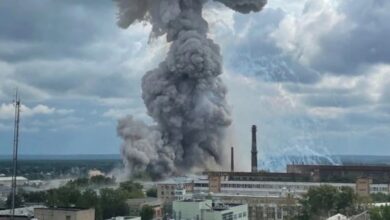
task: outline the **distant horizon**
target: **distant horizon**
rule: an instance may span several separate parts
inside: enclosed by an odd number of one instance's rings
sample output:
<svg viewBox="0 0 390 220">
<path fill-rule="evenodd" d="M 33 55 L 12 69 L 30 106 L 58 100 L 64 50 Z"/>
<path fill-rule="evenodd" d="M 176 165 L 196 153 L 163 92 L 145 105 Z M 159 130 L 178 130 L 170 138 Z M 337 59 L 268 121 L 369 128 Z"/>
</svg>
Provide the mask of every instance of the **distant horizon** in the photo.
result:
<svg viewBox="0 0 390 220">
<path fill-rule="evenodd" d="M 120 158 L 122 156 L 119 154 L 85 154 L 81 153 L 79 154 L 20 154 L 17 156 L 21 159 L 22 159 L 26 157 L 36 157 L 40 158 L 45 157 L 97 157 L 116 157 Z M 375 157 L 390 158 L 390 155 L 385 155 L 365 154 L 330 154 L 329 157 Z M 295 157 L 299 158 L 304 156 L 300 155 L 294 155 L 290 154 L 292 155 L 268 155 L 266 156 L 277 157 Z M 12 154 L 9 154 L 5 155 L 0 155 L 0 159 L 8 158 L 12 158 Z M 312 157 L 317 157 L 319 156 L 313 155 L 309 156 Z"/>
</svg>

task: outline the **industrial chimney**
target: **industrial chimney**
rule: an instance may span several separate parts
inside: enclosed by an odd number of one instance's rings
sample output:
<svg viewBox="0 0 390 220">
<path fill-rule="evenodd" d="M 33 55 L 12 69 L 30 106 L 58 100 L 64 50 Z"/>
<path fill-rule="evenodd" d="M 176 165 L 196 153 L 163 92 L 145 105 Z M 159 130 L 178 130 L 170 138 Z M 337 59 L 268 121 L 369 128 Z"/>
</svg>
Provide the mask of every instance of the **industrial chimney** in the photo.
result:
<svg viewBox="0 0 390 220">
<path fill-rule="evenodd" d="M 231 172 L 234 172 L 234 147 L 231 147 Z"/>
<path fill-rule="evenodd" d="M 257 151 L 256 134 L 257 130 L 256 125 L 253 125 L 252 128 L 252 141 L 251 158 L 251 164 L 252 172 L 257 172 Z"/>
</svg>

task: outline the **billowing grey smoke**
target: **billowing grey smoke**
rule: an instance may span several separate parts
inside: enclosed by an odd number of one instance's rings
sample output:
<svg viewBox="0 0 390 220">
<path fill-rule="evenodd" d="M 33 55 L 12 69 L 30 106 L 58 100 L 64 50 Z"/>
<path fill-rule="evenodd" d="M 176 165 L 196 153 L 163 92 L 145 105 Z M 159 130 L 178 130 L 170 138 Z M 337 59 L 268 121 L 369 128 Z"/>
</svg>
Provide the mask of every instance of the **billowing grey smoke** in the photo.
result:
<svg viewBox="0 0 390 220">
<path fill-rule="evenodd" d="M 155 69 L 146 73 L 142 81 L 142 96 L 149 114 L 156 122 L 157 126 L 148 126 L 142 122 L 136 121 L 130 116 L 119 121 L 118 134 L 123 138 L 122 153 L 128 172 L 133 175 L 138 172 L 146 170 L 154 178 L 160 178 L 176 174 L 180 174 L 197 169 L 208 169 L 224 163 L 225 147 L 223 143 L 226 128 L 231 124 L 230 111 L 225 99 L 227 90 L 220 77 L 222 71 L 220 49 L 213 41 L 207 38 L 208 25 L 202 16 L 202 8 L 206 0 L 116 0 L 119 7 L 119 15 L 118 26 L 125 28 L 137 21 L 149 21 L 153 27 L 151 37 L 166 35 L 168 42 L 172 42 L 167 58 Z M 229 7 L 243 13 L 261 10 L 267 0 L 216 0 Z"/>
</svg>

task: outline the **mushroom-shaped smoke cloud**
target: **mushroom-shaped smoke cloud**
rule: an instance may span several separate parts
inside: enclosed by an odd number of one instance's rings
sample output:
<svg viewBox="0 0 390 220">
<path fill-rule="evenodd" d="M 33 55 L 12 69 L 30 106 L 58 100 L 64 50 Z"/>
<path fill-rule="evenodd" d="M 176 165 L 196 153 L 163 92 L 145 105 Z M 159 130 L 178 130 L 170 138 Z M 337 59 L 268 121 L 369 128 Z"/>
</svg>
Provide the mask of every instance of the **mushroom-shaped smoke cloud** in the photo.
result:
<svg viewBox="0 0 390 220">
<path fill-rule="evenodd" d="M 168 42 L 173 42 L 167 57 L 157 68 L 146 73 L 142 81 L 142 96 L 149 114 L 157 124 L 156 126 L 148 126 L 142 122 L 136 121 L 130 116 L 119 121 L 118 134 L 123 138 L 122 153 L 127 170 L 132 175 L 145 170 L 155 179 L 183 173 L 197 169 L 207 169 L 224 164 L 225 149 L 223 143 L 226 129 L 231 123 L 230 110 L 225 98 L 227 90 L 220 77 L 222 73 L 222 60 L 219 47 L 212 40 L 207 38 L 208 25 L 202 16 L 202 8 L 206 0 L 116 0 L 119 9 L 118 18 L 118 25 L 123 28 L 127 28 L 136 21 L 149 21 L 152 25 L 152 38 L 166 34 Z M 237 11 L 244 13 L 261 11 L 267 0 L 216 0 Z"/>
</svg>

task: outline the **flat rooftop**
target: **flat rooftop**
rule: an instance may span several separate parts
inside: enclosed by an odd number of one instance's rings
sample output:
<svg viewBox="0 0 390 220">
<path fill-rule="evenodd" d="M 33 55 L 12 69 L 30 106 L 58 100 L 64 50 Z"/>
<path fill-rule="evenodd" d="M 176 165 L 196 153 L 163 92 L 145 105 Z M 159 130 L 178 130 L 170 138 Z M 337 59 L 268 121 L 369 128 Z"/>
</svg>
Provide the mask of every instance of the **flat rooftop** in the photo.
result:
<svg viewBox="0 0 390 220">
<path fill-rule="evenodd" d="M 288 168 L 307 169 L 312 169 L 331 170 L 342 170 L 361 171 L 390 171 L 390 166 L 380 165 L 298 165 L 290 164 L 292 165 L 287 165 Z"/>
</svg>

